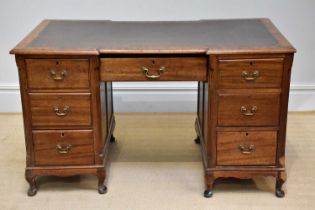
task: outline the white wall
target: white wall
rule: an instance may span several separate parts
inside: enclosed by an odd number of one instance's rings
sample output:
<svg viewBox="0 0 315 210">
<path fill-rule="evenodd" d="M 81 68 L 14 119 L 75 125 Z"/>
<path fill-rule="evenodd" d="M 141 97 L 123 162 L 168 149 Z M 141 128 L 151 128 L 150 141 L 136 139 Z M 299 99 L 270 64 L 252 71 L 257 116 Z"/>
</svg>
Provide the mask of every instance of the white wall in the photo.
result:
<svg viewBox="0 0 315 210">
<path fill-rule="evenodd" d="M 69 0 L 0 0 L 0 112 L 13 112 L 20 111 L 20 102 L 18 88 L 18 77 L 14 57 L 8 54 L 9 50 L 13 47 L 32 29 L 43 19 L 100 19 L 123 20 L 190 20 L 220 18 L 236 18 L 269 17 L 280 30 L 296 48 L 298 52 L 295 56 L 293 68 L 292 81 L 289 106 L 290 110 L 315 110 L 315 62 L 311 60 L 315 58 L 315 1 L 311 0 L 213 0 L 196 0 L 192 1 L 184 0 L 136 0 L 132 1 L 114 0 L 91 0 L 87 1 Z M 116 83 L 115 104 L 116 111 L 195 111 L 196 97 L 196 83 L 154 83 L 150 84 L 136 83 Z"/>
</svg>

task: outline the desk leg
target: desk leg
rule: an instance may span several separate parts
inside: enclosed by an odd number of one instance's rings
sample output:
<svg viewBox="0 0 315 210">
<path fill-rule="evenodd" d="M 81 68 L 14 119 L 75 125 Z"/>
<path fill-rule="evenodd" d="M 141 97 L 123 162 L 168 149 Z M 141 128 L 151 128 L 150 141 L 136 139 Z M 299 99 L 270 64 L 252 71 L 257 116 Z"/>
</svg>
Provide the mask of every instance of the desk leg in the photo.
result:
<svg viewBox="0 0 315 210">
<path fill-rule="evenodd" d="M 25 178 L 28 183 L 29 183 L 29 187 L 28 192 L 27 191 L 28 196 L 32 196 L 36 195 L 38 189 L 36 184 L 36 180 L 37 176 L 33 174 L 31 170 L 25 170 Z"/>
<path fill-rule="evenodd" d="M 196 124 L 195 128 L 197 132 L 199 141 L 195 140 L 195 141 L 200 142 L 202 156 L 205 176 L 205 184 L 206 188 L 204 192 L 204 196 L 208 198 L 213 196 L 213 184 L 215 180 L 215 174 L 209 172 L 209 169 L 215 167 L 216 161 L 216 144 L 216 134 L 215 130 L 216 126 L 216 114 L 217 110 L 216 101 L 216 95 L 214 89 L 213 81 L 210 80 L 215 77 L 212 71 L 209 71 L 209 82 L 198 81 L 198 104 Z"/>
<path fill-rule="evenodd" d="M 113 134 L 115 126 L 115 121 L 113 103 L 113 93 L 112 82 L 101 82 L 100 87 L 100 103 L 101 117 L 102 137 L 103 145 L 102 154 L 103 160 L 104 170 L 99 169 L 97 173 L 98 179 L 98 190 L 100 194 L 103 194 L 107 192 L 107 188 L 105 184 L 104 183 L 106 179 L 106 174 L 108 174 L 108 171 L 109 167 L 106 167 L 107 163 L 110 144 L 116 142 L 116 140 Z"/>
<path fill-rule="evenodd" d="M 208 162 L 210 153 L 209 154 L 208 147 L 211 142 L 207 139 L 212 136 L 211 135 L 209 131 L 209 126 L 211 122 L 210 119 L 210 115 L 209 92 L 208 82 L 198 82 L 198 99 L 197 118 L 195 124 L 195 128 L 198 136 L 195 140 L 195 144 L 196 143 L 200 144 L 205 174 L 205 184 L 206 188 L 204 192 L 204 196 L 208 198 L 213 196 L 213 184 L 215 179 L 213 175 L 214 174 L 211 174 L 207 173 Z"/>
<path fill-rule="evenodd" d="M 214 175 L 212 173 L 210 174 L 205 174 L 205 178 L 206 188 L 204 192 L 204 197 L 208 198 L 212 197 L 213 193 L 213 187 L 215 179 Z"/>
<path fill-rule="evenodd" d="M 205 83 L 203 82 L 198 82 L 198 90 L 197 107 L 197 119 L 196 119 L 198 122 L 199 128 L 196 127 L 196 131 L 197 135 L 196 139 L 193 141 L 197 144 L 200 144 L 201 142 L 201 137 L 203 134 L 203 128 L 204 110 L 204 89 Z"/>
<path fill-rule="evenodd" d="M 101 194 L 105 194 L 107 192 L 107 188 L 104 182 L 105 182 L 106 174 L 105 175 L 105 171 L 104 169 L 100 169 L 97 171 L 98 183 L 98 192 Z"/>
<path fill-rule="evenodd" d="M 115 143 L 116 141 L 116 139 L 113 135 L 112 133 L 110 140 L 111 143 Z"/>
<path fill-rule="evenodd" d="M 285 196 L 285 192 L 283 191 L 282 186 L 286 180 L 286 173 L 285 171 L 281 171 L 280 173 L 279 171 L 276 177 L 276 187 L 275 194 L 276 196 L 281 198 Z"/>
<path fill-rule="evenodd" d="M 107 96 L 108 105 L 108 109 L 109 117 L 108 115 L 109 121 L 109 126 L 108 131 L 109 129 L 109 135 L 111 135 L 110 139 L 110 143 L 112 143 L 116 142 L 116 140 L 113 134 L 114 127 L 111 131 L 111 127 L 111 122 L 114 121 L 114 112 L 113 97 L 113 93 L 112 82 L 107 82 L 107 92 L 108 98 Z"/>
</svg>

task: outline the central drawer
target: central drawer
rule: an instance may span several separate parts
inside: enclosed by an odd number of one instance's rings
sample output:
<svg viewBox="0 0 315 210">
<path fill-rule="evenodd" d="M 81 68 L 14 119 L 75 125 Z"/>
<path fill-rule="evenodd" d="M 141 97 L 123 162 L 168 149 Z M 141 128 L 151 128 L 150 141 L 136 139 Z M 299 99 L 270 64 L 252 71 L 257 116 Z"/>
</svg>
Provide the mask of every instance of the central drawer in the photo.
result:
<svg viewBox="0 0 315 210">
<path fill-rule="evenodd" d="M 89 126 L 92 124 L 91 113 L 91 94 L 89 93 L 72 94 L 68 93 L 61 93 L 57 94 L 49 93 L 42 94 L 38 93 L 31 93 L 30 96 L 31 111 L 32 125 L 35 126 L 43 126 L 47 127 L 52 126 Z"/>
<path fill-rule="evenodd" d="M 205 81 L 207 73 L 207 61 L 206 57 L 150 57 L 122 58 L 120 57 L 116 58 L 101 58 L 101 80 L 110 81 L 153 81 L 157 80 L 162 81 Z"/>
</svg>

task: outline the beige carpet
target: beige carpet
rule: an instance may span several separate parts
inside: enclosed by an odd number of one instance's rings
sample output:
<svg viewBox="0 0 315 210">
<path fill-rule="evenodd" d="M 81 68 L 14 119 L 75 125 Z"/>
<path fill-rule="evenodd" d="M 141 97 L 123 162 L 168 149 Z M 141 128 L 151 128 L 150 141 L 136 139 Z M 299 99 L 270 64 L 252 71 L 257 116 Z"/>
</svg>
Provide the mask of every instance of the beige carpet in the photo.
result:
<svg viewBox="0 0 315 210">
<path fill-rule="evenodd" d="M 28 185 L 24 179 L 25 153 L 22 125 L 22 118 L 20 114 L 0 114 L 0 210 L 12 209 L 45 209 L 50 210 L 67 209 L 71 210 L 88 209 L 133 210 L 176 209 L 216 209 L 220 210 L 227 209 L 267 209 L 286 210 L 315 209 L 315 113 L 290 113 L 288 123 L 287 148 L 287 162 L 288 180 L 284 186 L 286 197 L 282 199 L 274 197 L 274 178 L 258 178 L 252 181 L 248 180 L 224 179 L 216 182 L 213 198 L 205 199 L 202 195 L 204 188 L 203 172 L 199 147 L 192 142 L 195 137 L 194 126 L 194 114 L 153 114 L 116 114 L 117 125 L 115 133 L 118 142 L 111 146 L 111 165 L 108 180 L 108 193 L 104 195 L 99 195 L 96 190 L 97 180 L 92 176 L 81 176 L 65 178 L 57 178 L 51 177 L 39 179 L 40 187 L 38 194 L 34 197 L 27 197 L 26 192 Z"/>
</svg>

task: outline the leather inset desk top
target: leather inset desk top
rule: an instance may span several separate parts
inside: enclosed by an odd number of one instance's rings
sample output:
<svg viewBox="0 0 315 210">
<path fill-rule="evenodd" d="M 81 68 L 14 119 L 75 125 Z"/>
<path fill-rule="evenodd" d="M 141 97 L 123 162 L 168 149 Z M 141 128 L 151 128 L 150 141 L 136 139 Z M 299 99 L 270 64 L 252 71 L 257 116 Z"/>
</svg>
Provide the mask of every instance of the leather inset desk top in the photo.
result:
<svg viewBox="0 0 315 210">
<path fill-rule="evenodd" d="M 268 19 L 238 19 L 234 20 L 211 20 L 189 21 L 166 21 L 160 22 L 148 21 L 144 22 L 100 21 L 49 20 L 44 21 L 22 42 L 17 47 L 10 52 L 17 54 L 33 53 L 37 54 L 41 53 L 72 54 L 125 53 L 224 53 L 237 51 L 240 52 L 264 52 L 269 50 L 273 50 L 281 52 L 292 52 L 294 49 L 273 25 Z"/>
</svg>

